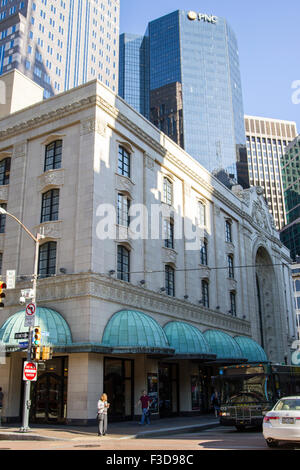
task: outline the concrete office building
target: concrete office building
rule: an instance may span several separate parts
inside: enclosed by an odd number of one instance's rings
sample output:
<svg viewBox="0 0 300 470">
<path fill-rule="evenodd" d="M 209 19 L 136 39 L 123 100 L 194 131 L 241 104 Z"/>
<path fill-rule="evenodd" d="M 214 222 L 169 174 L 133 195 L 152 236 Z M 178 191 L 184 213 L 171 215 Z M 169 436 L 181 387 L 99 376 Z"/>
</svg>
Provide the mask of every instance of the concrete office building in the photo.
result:
<svg viewBox="0 0 300 470">
<path fill-rule="evenodd" d="M 289 253 L 280 241 L 260 188 L 230 191 L 180 147 L 104 85 L 96 80 L 6 116 L 0 120 L 0 202 L 8 212 L 19 218 L 33 233 L 42 232 L 45 238 L 40 243 L 36 322 L 43 331 L 42 342 L 54 346 L 54 356 L 38 373 L 38 380 L 32 387 L 30 422 L 94 423 L 97 400 L 104 390 L 111 404 L 110 419 L 134 419 L 139 412 L 135 405 L 142 389 L 146 388 L 153 398 L 153 416 L 206 413 L 209 409 L 212 389 L 211 376 L 217 373 L 220 365 L 252 361 L 291 362 L 291 345 L 296 335 Z M 22 401 L 22 365 L 26 355 L 15 338 L 15 333 L 29 330 L 24 326 L 24 307 L 19 305 L 20 290 L 31 287 L 35 244 L 10 216 L 0 216 L 0 256 L 3 280 L 8 269 L 16 271 L 16 289 L 7 289 L 4 309 L 0 311 L 0 382 L 6 398 L 3 416 L 7 421 L 19 420 Z"/>
<path fill-rule="evenodd" d="M 268 205 L 270 212 L 273 216 L 277 230 L 282 229 L 286 222 L 283 179 L 281 165 L 281 160 L 289 144 L 294 140 L 297 135 L 297 128 L 295 122 L 251 116 L 245 115 L 245 128 L 246 132 L 249 179 L 251 186 L 261 186 L 264 191 L 264 195 Z"/>
<path fill-rule="evenodd" d="M 46 0 L 39 1 L 27 0 L 2 0 L 0 4 L 0 75 L 16 68 L 44 88 L 44 97 L 46 98 L 74 87 L 93 79 L 98 79 L 117 93 L 118 86 L 118 54 L 119 32 L 119 0 L 100 0 L 96 2 L 88 0 L 75 0 L 50 2 Z"/>
<path fill-rule="evenodd" d="M 239 63 L 238 45 L 234 33 L 224 18 L 178 10 L 149 23 L 144 37 L 148 40 L 145 51 L 149 63 L 146 87 L 149 91 L 149 114 L 144 113 L 145 103 L 141 102 L 138 87 L 136 98 L 132 99 L 132 91 L 124 85 L 127 73 L 129 83 L 133 64 L 137 75 L 138 65 L 145 56 L 141 53 L 141 49 L 137 47 L 134 52 L 130 41 L 124 46 L 131 50 L 120 58 L 120 70 L 126 71 L 120 77 L 119 94 L 140 112 L 150 118 L 153 123 L 225 184 L 231 186 L 233 181 L 238 181 L 244 187 L 249 187 L 245 138 L 243 102 Z M 141 66 L 139 80 L 143 79 L 144 70 Z M 130 52 L 135 55 L 135 59 L 128 60 Z"/>
</svg>

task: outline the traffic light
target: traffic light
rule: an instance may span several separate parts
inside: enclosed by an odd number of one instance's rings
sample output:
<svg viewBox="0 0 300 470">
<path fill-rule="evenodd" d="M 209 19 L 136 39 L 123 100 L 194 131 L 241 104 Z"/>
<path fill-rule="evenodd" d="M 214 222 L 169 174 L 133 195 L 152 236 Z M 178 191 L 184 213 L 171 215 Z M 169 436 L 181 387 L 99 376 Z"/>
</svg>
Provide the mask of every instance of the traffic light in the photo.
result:
<svg viewBox="0 0 300 470">
<path fill-rule="evenodd" d="M 41 342 L 41 327 L 38 326 L 34 328 L 33 335 L 33 346 L 38 347 L 40 346 Z"/>
<path fill-rule="evenodd" d="M 33 346 L 32 351 L 31 357 L 33 359 L 31 360 L 38 361 L 40 360 L 41 349 L 40 346 Z"/>
<path fill-rule="evenodd" d="M 0 282 L 0 309 L 4 308 L 4 302 L 3 300 L 6 296 L 6 294 L 2 291 L 7 288 L 7 287 L 6 283 L 2 282 Z"/>
<path fill-rule="evenodd" d="M 53 349 L 52 347 L 48 346 L 43 346 L 42 353 L 42 360 L 45 361 L 43 360 L 48 360 L 52 359 Z"/>
</svg>

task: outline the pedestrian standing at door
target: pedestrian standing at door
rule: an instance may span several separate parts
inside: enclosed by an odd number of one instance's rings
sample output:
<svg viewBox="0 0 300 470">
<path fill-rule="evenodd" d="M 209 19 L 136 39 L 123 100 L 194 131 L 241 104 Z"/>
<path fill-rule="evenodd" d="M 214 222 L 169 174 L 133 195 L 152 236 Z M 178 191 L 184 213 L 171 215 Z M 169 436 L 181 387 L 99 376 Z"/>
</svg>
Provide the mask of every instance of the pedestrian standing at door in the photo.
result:
<svg viewBox="0 0 300 470">
<path fill-rule="evenodd" d="M 146 419 L 147 424 L 150 424 L 150 414 L 149 407 L 150 409 L 151 400 L 149 396 L 147 395 L 146 390 L 143 390 L 140 398 L 138 404 L 140 404 L 142 409 L 142 413 L 141 420 L 139 424 L 142 425 L 144 425 Z"/>
<path fill-rule="evenodd" d="M 220 402 L 219 395 L 217 391 L 215 391 L 212 396 L 211 398 L 211 402 L 215 412 L 215 417 L 218 418 L 220 411 Z"/>
<path fill-rule="evenodd" d="M 2 391 L 2 387 L 0 387 L 0 427 L 2 423 L 1 420 L 2 422 L 2 413 L 3 405 L 4 395 Z"/>
<path fill-rule="evenodd" d="M 98 412 L 97 410 L 98 422 L 98 436 L 102 436 L 107 434 L 107 414 L 110 404 L 108 403 L 108 399 L 106 394 L 104 392 L 101 396 L 100 400 L 98 402 L 97 406 Z"/>
</svg>

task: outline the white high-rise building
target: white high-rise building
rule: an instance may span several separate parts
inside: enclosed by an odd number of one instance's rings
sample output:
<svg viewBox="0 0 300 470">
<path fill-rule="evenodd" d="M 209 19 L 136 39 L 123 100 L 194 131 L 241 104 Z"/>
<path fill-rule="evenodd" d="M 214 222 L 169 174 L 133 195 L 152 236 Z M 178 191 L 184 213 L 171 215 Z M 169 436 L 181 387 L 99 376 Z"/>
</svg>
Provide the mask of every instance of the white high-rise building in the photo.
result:
<svg viewBox="0 0 300 470">
<path fill-rule="evenodd" d="M 261 186 L 264 190 L 264 194 L 270 211 L 273 215 L 276 227 L 279 230 L 286 224 L 285 215 L 284 194 L 282 181 L 280 160 L 290 142 L 292 142 L 298 134 L 295 122 L 245 115 L 245 125 L 247 146 L 249 177 L 250 186 Z"/>
<path fill-rule="evenodd" d="M 0 5 L 0 74 L 8 72 L 12 69 L 16 68 L 44 88 L 44 97 L 46 98 L 94 79 L 100 80 L 114 92 L 117 92 L 118 76 L 119 22 L 120 4 L 119 0 L 59 0 L 51 1 L 47 0 L 33 1 L 1 0 Z"/>
</svg>

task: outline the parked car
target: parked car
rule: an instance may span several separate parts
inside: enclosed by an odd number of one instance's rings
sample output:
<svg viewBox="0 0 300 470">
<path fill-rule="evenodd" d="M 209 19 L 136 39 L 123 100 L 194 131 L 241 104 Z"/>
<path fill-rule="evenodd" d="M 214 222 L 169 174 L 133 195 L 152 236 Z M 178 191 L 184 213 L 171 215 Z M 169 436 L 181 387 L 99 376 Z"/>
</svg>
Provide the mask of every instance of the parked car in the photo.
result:
<svg viewBox="0 0 300 470">
<path fill-rule="evenodd" d="M 300 396 L 293 396 L 291 397 L 287 397 L 281 398 L 271 410 L 265 414 L 263 424 L 263 435 L 268 446 L 272 448 L 277 447 L 280 441 L 287 443 L 288 442 L 300 442 Z"/>
</svg>

